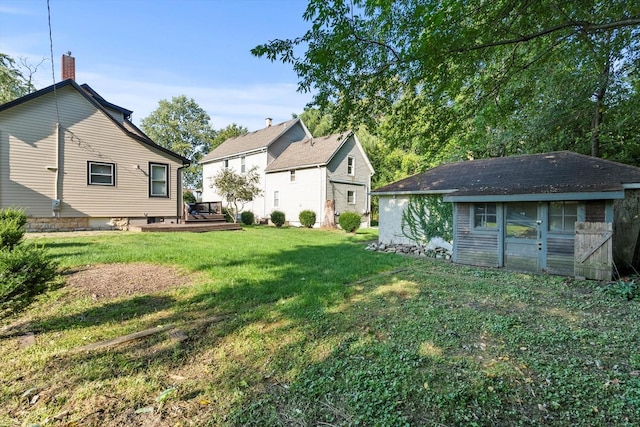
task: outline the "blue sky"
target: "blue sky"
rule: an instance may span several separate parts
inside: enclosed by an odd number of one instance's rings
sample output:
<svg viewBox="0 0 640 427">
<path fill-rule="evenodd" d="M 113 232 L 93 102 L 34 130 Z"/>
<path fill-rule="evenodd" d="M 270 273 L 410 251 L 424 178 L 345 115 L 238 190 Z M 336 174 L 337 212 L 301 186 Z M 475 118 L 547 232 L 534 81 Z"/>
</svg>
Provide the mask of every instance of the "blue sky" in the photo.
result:
<svg viewBox="0 0 640 427">
<path fill-rule="evenodd" d="M 275 38 L 291 38 L 303 35 L 310 25 L 301 18 L 307 4 L 307 0 L 50 0 L 54 69 L 56 81 L 60 81 L 60 57 L 69 50 L 76 59 L 76 82 L 88 84 L 108 101 L 134 111 L 132 120 L 137 124 L 156 109 L 160 100 L 182 95 L 192 98 L 210 115 L 212 127 L 218 129 L 234 123 L 248 127 L 252 131 L 264 127 L 266 117 L 272 117 L 275 123 L 290 119 L 292 113 L 301 113 L 313 95 L 297 92 L 297 77 L 289 65 L 251 56 L 250 49 Z M 45 61 L 35 74 L 35 83 L 38 90 L 53 83 L 46 0 L 0 0 L 0 51 L 16 59 L 25 58 L 30 65 Z"/>
</svg>

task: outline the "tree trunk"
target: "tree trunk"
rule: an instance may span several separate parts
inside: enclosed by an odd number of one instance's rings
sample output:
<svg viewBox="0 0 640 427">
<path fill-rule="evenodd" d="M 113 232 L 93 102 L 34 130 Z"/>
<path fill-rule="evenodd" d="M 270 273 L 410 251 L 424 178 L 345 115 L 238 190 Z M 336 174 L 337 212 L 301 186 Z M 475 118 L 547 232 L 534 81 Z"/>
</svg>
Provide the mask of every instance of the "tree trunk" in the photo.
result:
<svg viewBox="0 0 640 427">
<path fill-rule="evenodd" d="M 596 108 L 592 119 L 591 130 L 591 155 L 594 157 L 600 157 L 600 130 L 603 118 L 604 105 L 611 69 L 610 59 L 607 59 L 602 73 L 597 92 L 595 94 Z"/>
<path fill-rule="evenodd" d="M 326 200 L 325 205 L 324 221 L 322 225 L 325 227 L 336 228 L 335 217 L 335 200 Z"/>
</svg>

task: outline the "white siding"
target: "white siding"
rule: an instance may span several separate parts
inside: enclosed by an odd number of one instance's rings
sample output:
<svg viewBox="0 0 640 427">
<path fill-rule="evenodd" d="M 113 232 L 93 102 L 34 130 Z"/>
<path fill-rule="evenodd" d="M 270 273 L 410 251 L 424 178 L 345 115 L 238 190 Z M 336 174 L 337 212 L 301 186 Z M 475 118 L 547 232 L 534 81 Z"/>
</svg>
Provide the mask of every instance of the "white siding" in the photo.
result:
<svg viewBox="0 0 640 427">
<path fill-rule="evenodd" d="M 265 218 L 265 178 L 264 169 L 267 163 L 267 152 L 259 152 L 261 153 L 250 154 L 245 156 L 245 163 L 246 171 L 250 170 L 253 166 L 258 166 L 258 172 L 261 176 L 260 181 L 260 185 L 263 191 L 263 195 L 257 197 L 252 201 L 245 204 L 243 211 L 252 211 L 257 218 Z M 211 180 L 218 172 L 224 168 L 224 160 L 206 163 L 203 166 L 203 185 L 202 202 L 223 201 L 223 206 L 226 206 L 226 202 L 221 195 L 217 193 L 216 188 L 212 186 Z M 233 169 L 235 172 L 239 173 L 241 169 L 241 157 L 234 157 L 228 159 L 229 168 Z"/>
<path fill-rule="evenodd" d="M 95 107 L 72 87 L 68 86 L 57 91 L 59 115 L 56 111 L 53 93 L 46 94 L 0 113 L 1 176 L 0 191 L 0 206 L 19 206 L 26 209 L 28 215 L 36 217 L 52 217 L 51 202 L 56 196 L 62 200 L 59 217 L 176 217 L 178 210 L 178 188 L 177 175 L 180 164 L 166 154 L 129 137 L 111 121 L 109 117 Z M 169 198 L 149 198 L 148 162 L 164 163 L 169 166 Z M 116 165 L 116 186 L 87 185 L 87 161 L 107 162 Z M 59 117 L 60 129 L 59 163 L 56 162 L 56 125 Z M 56 165 L 58 169 L 59 180 L 56 186 Z"/>
<path fill-rule="evenodd" d="M 402 230 L 402 215 L 408 204 L 408 197 L 379 196 L 379 241 L 388 244 L 392 243 L 412 244 L 415 243 L 403 235 Z"/>
<path fill-rule="evenodd" d="M 316 213 L 316 227 L 320 227 L 324 214 L 324 206 L 326 190 L 324 177 L 326 173 L 325 168 L 317 167 L 318 168 L 298 169 L 295 173 L 295 182 L 291 182 L 290 177 L 290 171 L 272 173 L 266 174 L 266 184 L 267 192 L 266 196 L 267 216 L 274 210 L 279 210 L 285 213 L 286 220 L 292 225 L 299 226 L 299 213 L 304 210 L 310 210 Z M 274 198 L 274 191 L 279 191 L 279 207 L 273 206 Z"/>
</svg>

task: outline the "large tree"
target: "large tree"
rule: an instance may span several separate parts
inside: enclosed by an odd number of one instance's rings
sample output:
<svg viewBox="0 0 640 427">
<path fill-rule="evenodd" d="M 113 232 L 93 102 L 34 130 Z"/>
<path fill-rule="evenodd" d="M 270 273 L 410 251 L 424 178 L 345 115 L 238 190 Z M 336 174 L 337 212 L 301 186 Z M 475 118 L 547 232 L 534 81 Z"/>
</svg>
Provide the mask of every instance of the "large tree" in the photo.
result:
<svg viewBox="0 0 640 427">
<path fill-rule="evenodd" d="M 36 90 L 32 82 L 32 77 L 40 64 L 33 66 L 28 65 L 23 60 L 23 67 L 29 72 L 25 75 L 14 59 L 6 54 L 0 53 L 0 105 L 23 96 Z"/>
<path fill-rule="evenodd" d="M 198 163 L 205 153 L 209 152 L 211 144 L 217 134 L 210 124 L 210 116 L 192 99 L 188 99 L 184 94 L 177 97 L 173 97 L 171 101 L 161 100 L 157 109 L 141 121 L 141 128 L 148 136 L 158 144 L 192 161 L 192 165 L 185 169 L 183 176 L 183 183 L 187 188 L 196 189 L 202 188 L 202 178 L 201 167 Z"/>
<path fill-rule="evenodd" d="M 311 28 L 297 39 L 274 40 L 254 48 L 255 55 L 291 63 L 299 78 L 299 90 L 315 92 L 314 102 L 322 109 L 331 105 L 334 122 L 343 127 L 363 121 L 371 129 L 393 116 L 394 127 L 412 130 L 410 137 L 422 139 L 429 134 L 434 136 L 426 149 L 433 151 L 458 150 L 458 155 L 498 155 L 558 147 L 575 147 L 593 154 L 607 154 L 620 152 L 614 144 L 624 139 L 628 146 L 628 134 L 622 135 L 620 123 L 613 123 L 637 101 L 637 76 L 640 18 L 640 3 L 635 0 L 579 0 L 560 2 L 553 0 L 438 1 L 418 0 L 312 0 L 303 17 L 311 22 Z M 533 139 L 538 132 L 555 140 L 543 144 Z M 526 130 L 524 140 L 514 135 Z M 417 111 L 427 111 L 428 117 L 417 115 Z"/>
<path fill-rule="evenodd" d="M 217 147 L 221 144 L 228 139 L 236 137 L 248 133 L 248 129 L 244 126 L 233 123 L 217 131 L 215 136 L 211 142 L 210 151 Z"/>
</svg>

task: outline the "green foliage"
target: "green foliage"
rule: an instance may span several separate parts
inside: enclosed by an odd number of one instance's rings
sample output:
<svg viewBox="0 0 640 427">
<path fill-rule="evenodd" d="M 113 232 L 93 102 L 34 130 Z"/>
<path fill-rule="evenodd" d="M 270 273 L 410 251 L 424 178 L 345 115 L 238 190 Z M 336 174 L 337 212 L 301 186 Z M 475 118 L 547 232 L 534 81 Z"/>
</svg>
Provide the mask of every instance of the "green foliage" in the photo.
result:
<svg viewBox="0 0 640 427">
<path fill-rule="evenodd" d="M 591 0 L 564 3 L 559 9 L 556 1 L 524 2 L 512 0 L 477 3 L 460 0 L 429 2 L 407 0 L 362 0 L 354 3 L 311 1 L 303 16 L 311 25 L 305 33 L 291 39 L 274 39 L 251 50 L 254 55 L 290 64 L 298 75 L 300 91 L 315 90 L 314 103 L 321 111 L 331 111 L 332 127 L 342 129 L 361 122 L 381 137 L 384 145 L 421 158 L 426 165 L 442 161 L 558 150 L 570 150 L 637 164 L 640 158 L 640 123 L 629 119 L 640 107 L 637 65 L 640 60 L 640 49 L 638 37 L 640 2 Z"/>
<path fill-rule="evenodd" d="M 25 232 L 25 226 L 27 222 L 27 215 L 23 210 L 12 208 L 8 208 L 0 210 L 0 249 L 5 249 L 12 250 L 15 246 L 19 244 L 23 237 Z"/>
<path fill-rule="evenodd" d="M 241 218 L 241 222 L 245 225 L 253 225 L 255 222 L 255 216 L 253 212 L 249 211 L 243 211 L 240 216 Z"/>
<path fill-rule="evenodd" d="M 271 213 L 270 218 L 271 222 L 277 227 L 281 227 L 286 222 L 285 213 L 281 211 L 277 210 L 276 210 Z"/>
<path fill-rule="evenodd" d="M 228 139 L 236 137 L 248 133 L 248 129 L 235 123 L 232 123 L 224 128 L 217 131 L 216 135 L 211 142 L 210 149 L 212 150 L 217 147 L 221 144 Z"/>
<path fill-rule="evenodd" d="M 257 166 L 254 166 L 244 174 L 235 172 L 232 168 L 222 168 L 211 180 L 211 186 L 216 188 L 218 194 L 222 195 L 226 202 L 232 216 L 234 224 L 237 221 L 237 216 L 244 205 L 255 197 L 263 193 L 259 185 L 260 181 L 260 176 L 257 170 Z"/>
<path fill-rule="evenodd" d="M 408 204 L 402 214 L 401 224 L 403 235 L 408 238 L 417 243 L 425 244 L 435 237 L 440 237 L 447 241 L 453 240 L 453 204 L 448 202 L 444 202 L 442 195 L 431 195 L 429 196 L 410 196 Z"/>
<path fill-rule="evenodd" d="M 13 58 L 6 54 L 0 53 L 0 105 L 26 95 L 34 91 L 35 88 L 31 81 L 31 75 L 25 76 L 18 66 Z M 23 63 L 24 67 L 32 74 L 38 67 L 31 67 Z"/>
<path fill-rule="evenodd" d="M 310 210 L 304 210 L 299 213 L 299 220 L 302 226 L 309 228 L 311 228 L 315 225 L 316 221 L 316 213 Z"/>
<path fill-rule="evenodd" d="M 190 160 L 192 164 L 188 167 L 183 169 L 183 184 L 189 188 L 202 188 L 202 178 L 201 168 L 198 164 L 199 160 L 210 150 L 211 142 L 216 134 L 210 123 L 210 116 L 192 99 L 188 99 L 184 94 L 177 97 L 173 97 L 171 101 L 161 100 L 157 109 L 141 121 L 141 128 L 151 139 L 159 145 L 172 151 Z"/>
<path fill-rule="evenodd" d="M 48 257 L 46 250 L 30 243 L 23 243 L 11 249 L 6 248 L 0 249 L 0 313 L 14 312 L 24 308 L 32 302 L 35 297 L 47 290 L 49 283 L 55 279 L 56 275 L 57 263 Z"/>
<path fill-rule="evenodd" d="M 354 233 L 360 227 L 361 221 L 361 216 L 355 212 L 351 212 L 347 211 L 349 212 L 344 212 L 339 215 L 338 219 L 338 223 L 343 230 L 350 233 Z"/>
<path fill-rule="evenodd" d="M 9 208 L 0 210 L 0 314 L 4 315 L 10 312 L 18 311 L 31 303 L 35 297 L 46 290 L 49 284 L 56 276 L 57 263 L 49 259 L 45 250 L 32 244 L 21 242 L 25 232 L 27 217 L 23 210 Z"/>
<path fill-rule="evenodd" d="M 605 286 L 600 288 L 606 293 L 614 296 L 621 297 L 626 300 L 630 301 L 640 297 L 640 282 L 636 281 L 636 279 L 622 278 L 613 283 L 604 285 Z"/>
<path fill-rule="evenodd" d="M 192 192 L 190 191 L 184 191 L 183 194 L 183 201 L 186 203 L 194 203 L 196 202 L 196 198 Z"/>
</svg>

